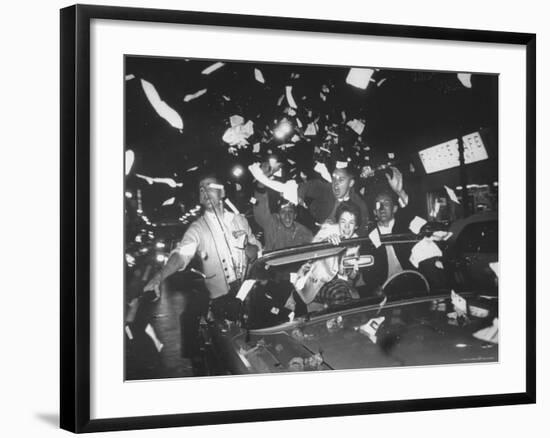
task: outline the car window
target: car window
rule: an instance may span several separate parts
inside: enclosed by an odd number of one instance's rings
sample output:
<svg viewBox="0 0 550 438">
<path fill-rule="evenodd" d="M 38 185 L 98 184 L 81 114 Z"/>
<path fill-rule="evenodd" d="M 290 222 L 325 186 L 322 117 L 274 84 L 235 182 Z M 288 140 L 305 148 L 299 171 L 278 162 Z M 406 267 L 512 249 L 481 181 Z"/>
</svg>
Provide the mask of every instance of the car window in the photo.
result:
<svg viewBox="0 0 550 438">
<path fill-rule="evenodd" d="M 491 221 L 472 223 L 465 226 L 458 238 L 458 247 L 461 253 L 470 253 L 474 252 L 479 253 L 498 253 L 498 221 L 494 221 Z"/>
</svg>

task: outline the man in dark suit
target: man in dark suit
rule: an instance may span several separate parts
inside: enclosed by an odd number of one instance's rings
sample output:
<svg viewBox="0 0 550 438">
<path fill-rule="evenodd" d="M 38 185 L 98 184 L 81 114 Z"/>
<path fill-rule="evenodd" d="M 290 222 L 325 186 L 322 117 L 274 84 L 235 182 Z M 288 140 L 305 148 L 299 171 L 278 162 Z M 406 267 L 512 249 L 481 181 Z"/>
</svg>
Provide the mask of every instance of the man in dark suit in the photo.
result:
<svg viewBox="0 0 550 438">
<path fill-rule="evenodd" d="M 366 284 L 367 295 L 379 292 L 382 285 L 391 277 L 405 270 L 416 270 L 423 274 L 432 288 L 442 288 L 446 283 L 441 260 L 437 258 L 431 258 L 420 262 L 417 270 L 410 261 L 411 251 L 415 243 L 401 243 L 392 245 L 385 244 L 378 247 L 374 252 L 375 264 L 362 272 L 363 279 Z M 392 167 L 392 175 L 386 175 L 391 190 L 380 191 L 375 198 L 375 204 L 374 215 L 376 219 L 376 228 L 381 236 L 389 234 L 399 234 L 412 233 L 410 228 L 411 222 L 415 217 L 409 197 L 403 187 L 402 176 L 398 169 Z"/>
<path fill-rule="evenodd" d="M 309 212 L 319 226 L 328 221 L 334 222 L 336 213 L 338 206 L 344 202 L 351 201 L 360 208 L 362 223 L 366 224 L 369 217 L 367 205 L 360 195 L 354 191 L 355 173 L 350 167 L 346 167 L 336 168 L 331 175 L 332 182 L 330 183 L 322 180 L 314 179 L 301 183 L 298 187 L 298 192 L 299 200 L 308 206 Z M 362 227 L 357 231 L 359 235 L 364 235 L 364 228 Z"/>
</svg>

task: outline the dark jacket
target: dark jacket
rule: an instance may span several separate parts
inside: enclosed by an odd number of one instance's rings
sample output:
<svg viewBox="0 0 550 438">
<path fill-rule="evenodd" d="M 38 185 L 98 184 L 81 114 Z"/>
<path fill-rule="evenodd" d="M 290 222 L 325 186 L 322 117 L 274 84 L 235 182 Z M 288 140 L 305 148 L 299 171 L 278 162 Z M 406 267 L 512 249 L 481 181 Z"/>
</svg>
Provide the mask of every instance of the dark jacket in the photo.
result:
<svg viewBox="0 0 550 438">
<path fill-rule="evenodd" d="M 257 190 L 254 195 L 257 201 L 253 208 L 254 217 L 256 222 L 264 229 L 265 246 L 263 250 L 268 251 L 306 244 L 311 242 L 313 238 L 312 232 L 303 225 L 295 221 L 294 226 L 290 229 L 285 227 L 282 223 L 277 214 L 271 213 L 269 207 L 268 192 L 261 192 Z"/>
<path fill-rule="evenodd" d="M 331 184 L 325 181 L 316 179 L 306 181 L 298 186 L 298 194 L 299 198 L 303 199 L 308 207 L 310 213 L 318 224 L 323 224 L 326 220 L 335 220 L 330 214 L 334 212 L 337 201 L 333 193 Z M 350 201 L 354 203 L 359 207 L 361 214 L 361 221 L 362 225 L 358 231 L 358 235 L 364 235 L 366 230 L 365 226 L 369 219 L 368 209 L 366 203 L 361 196 L 352 190 L 350 193 Z"/>
</svg>

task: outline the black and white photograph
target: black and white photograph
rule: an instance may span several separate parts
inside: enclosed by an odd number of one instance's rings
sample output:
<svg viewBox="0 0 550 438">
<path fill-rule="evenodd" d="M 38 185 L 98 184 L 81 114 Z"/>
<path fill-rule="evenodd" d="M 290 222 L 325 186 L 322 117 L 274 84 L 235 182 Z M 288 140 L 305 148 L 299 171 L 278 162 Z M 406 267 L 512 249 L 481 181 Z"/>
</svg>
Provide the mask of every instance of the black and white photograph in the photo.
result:
<svg viewBox="0 0 550 438">
<path fill-rule="evenodd" d="M 494 73 L 378 67 L 255 62 L 248 60 L 181 58 L 125 54 L 124 63 L 124 119 L 124 168 L 119 170 L 124 182 L 124 308 L 123 323 L 125 380 L 144 380 L 277 373 L 317 372 L 321 376 L 334 370 L 346 370 L 499 363 L 499 220 L 499 75 Z"/>
</svg>

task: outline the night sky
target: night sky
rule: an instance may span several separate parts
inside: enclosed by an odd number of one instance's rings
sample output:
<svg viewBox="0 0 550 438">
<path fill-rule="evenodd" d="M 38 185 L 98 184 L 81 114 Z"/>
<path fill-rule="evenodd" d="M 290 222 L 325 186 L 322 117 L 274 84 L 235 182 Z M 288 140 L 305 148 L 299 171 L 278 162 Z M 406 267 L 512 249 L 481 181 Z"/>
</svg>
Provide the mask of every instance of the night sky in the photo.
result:
<svg viewBox="0 0 550 438">
<path fill-rule="evenodd" d="M 455 72 L 436 72 L 376 69 L 366 90 L 346 84 L 349 67 L 317 66 L 224 61 L 224 66 L 208 75 L 200 73 L 218 60 L 195 60 L 126 56 L 125 61 L 125 148 L 134 151 L 136 159 L 131 172 L 126 179 L 126 190 L 134 192 L 139 187 L 142 191 L 144 213 L 153 221 L 174 221 L 197 203 L 197 178 L 204 171 L 214 171 L 226 185 L 228 195 L 243 211 L 250 207 L 247 202 L 252 192 L 252 179 L 246 168 L 247 164 L 264 159 L 270 151 L 277 153 L 285 164 L 284 176 L 301 182 L 304 173 L 308 178 L 320 177 L 312 170 L 315 160 L 324 161 L 330 171 L 337 160 L 344 161 L 349 157 L 357 168 L 367 164 L 374 166 L 388 162 L 388 153 L 393 153 L 398 166 L 403 170 L 412 162 L 418 174 L 422 176 L 423 170 L 418 161 L 417 151 L 482 128 L 491 134 L 492 142 L 486 143 L 492 165 L 496 168 L 498 153 L 496 136 L 498 125 L 498 75 L 472 74 L 470 89 L 462 85 Z M 234 150 L 221 139 L 233 114 L 254 122 L 254 132 L 247 140 L 250 145 Z M 163 100 L 181 116 L 184 126 L 181 132 L 159 116 L 145 95 L 140 79 L 150 82 Z M 285 139 L 274 138 L 272 131 L 284 116 L 294 125 L 294 131 Z M 180 188 L 171 188 L 165 184 L 148 184 L 135 173 L 153 177 L 169 177 L 184 185 Z M 351 119 L 361 119 L 366 125 L 361 137 L 345 124 Z M 316 120 L 320 133 L 314 137 L 304 137 L 303 132 L 309 123 Z M 285 96 L 285 86 L 292 86 L 292 94 L 298 107 L 294 115 Z M 245 173 L 237 179 L 230 173 L 237 163 L 244 167 Z M 206 88 L 207 93 L 186 103 L 184 97 Z M 255 80 L 254 68 L 261 70 L 265 83 Z M 283 150 L 278 146 L 289 143 L 295 134 L 294 146 Z M 174 205 L 162 207 L 162 202 L 176 196 Z M 332 153 L 319 152 L 319 146 L 329 145 Z M 260 142 L 260 153 L 252 153 L 253 145 Z M 198 165 L 199 170 L 187 171 Z M 296 119 L 303 125 L 301 130 Z"/>
</svg>

